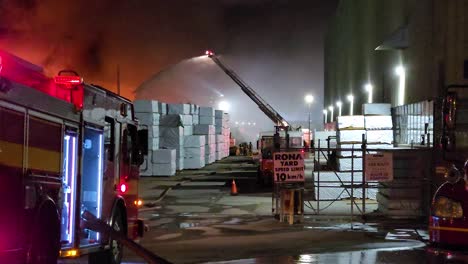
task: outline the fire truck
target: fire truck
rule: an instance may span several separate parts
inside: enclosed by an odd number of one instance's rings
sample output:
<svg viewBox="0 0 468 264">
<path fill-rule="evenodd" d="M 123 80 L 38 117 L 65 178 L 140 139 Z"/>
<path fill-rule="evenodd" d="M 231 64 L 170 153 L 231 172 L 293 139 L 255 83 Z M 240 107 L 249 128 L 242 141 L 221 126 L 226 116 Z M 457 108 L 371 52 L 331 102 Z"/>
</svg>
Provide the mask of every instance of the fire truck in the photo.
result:
<svg viewBox="0 0 468 264">
<path fill-rule="evenodd" d="M 300 146 L 303 146 L 302 138 L 303 138 L 302 132 L 293 132 L 295 133 L 294 137 L 290 137 L 290 133 L 292 133 L 290 124 L 280 114 L 257 93 L 231 69 L 223 63 L 222 63 L 214 52 L 210 51 L 206 51 L 205 54 L 227 74 L 241 89 L 259 108 L 275 125 L 275 132 L 267 132 L 257 143 L 257 147 L 260 156 L 259 161 L 257 177 L 259 183 L 271 185 L 272 183 L 273 171 L 273 159 L 272 152 L 293 147 L 297 148 L 298 144 L 296 142 L 294 146 L 290 146 L 291 138 L 295 139 L 299 137 L 298 134 L 300 134 Z"/>
<path fill-rule="evenodd" d="M 0 256 L 0 263 L 56 263 L 59 257 L 77 257 L 88 254 L 90 263 L 120 263 L 122 256 L 122 244 L 111 239 L 108 235 L 93 231 L 87 227 L 86 222 L 81 216 L 84 212 L 89 212 L 132 239 L 143 234 L 143 222 L 138 219 L 138 208 L 142 202 L 138 197 L 139 165 L 143 162 L 138 139 L 137 125 L 131 101 L 98 86 L 84 83 L 81 77 L 73 71 L 63 71 L 53 78 L 49 78 L 43 74 L 43 69 L 4 51 L 0 51 Z"/>
<path fill-rule="evenodd" d="M 439 140 L 435 153 L 435 168 L 436 176 L 434 180 L 438 187 L 433 197 L 431 214 L 429 217 L 429 227 L 430 241 L 433 245 L 451 248 L 460 248 L 465 250 L 468 246 L 468 173 L 466 161 L 468 158 L 468 90 L 468 85 L 449 85 L 446 89 L 446 94 L 444 98 L 437 103 L 435 109 L 439 109 L 435 116 L 441 115 L 440 124 L 435 131 L 434 137 Z"/>
<path fill-rule="evenodd" d="M 279 139 L 276 140 L 279 141 L 279 146 L 275 146 L 275 136 L 276 132 L 273 131 L 261 132 L 260 131 L 257 143 L 257 148 L 259 152 L 259 165 L 257 171 L 257 182 L 263 185 L 273 185 L 273 170 L 274 166 L 273 157 L 273 153 L 278 149 L 287 150 L 285 149 L 298 150 L 303 150 L 304 146 L 303 144 L 304 140 L 302 131 L 291 131 L 287 132 L 281 129 L 278 133 Z"/>
</svg>

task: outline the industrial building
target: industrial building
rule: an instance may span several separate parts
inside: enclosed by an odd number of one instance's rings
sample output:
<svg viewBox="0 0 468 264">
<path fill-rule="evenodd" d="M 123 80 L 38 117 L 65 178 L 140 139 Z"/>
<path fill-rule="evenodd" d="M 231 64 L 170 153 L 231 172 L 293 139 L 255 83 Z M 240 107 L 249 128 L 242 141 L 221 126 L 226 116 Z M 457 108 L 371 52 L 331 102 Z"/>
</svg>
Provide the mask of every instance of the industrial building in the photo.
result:
<svg viewBox="0 0 468 264">
<path fill-rule="evenodd" d="M 324 114 L 332 105 L 336 110 L 338 102 L 344 116 L 350 113 L 351 101 L 354 105 L 353 114 L 361 114 L 361 104 L 367 102 L 388 103 L 397 106 L 438 98 L 443 95 L 445 86 L 452 84 L 468 84 L 468 2 L 463 0 L 394 0 L 390 1 L 380 0 L 341 0 L 329 26 L 325 42 L 325 85 Z"/>
</svg>

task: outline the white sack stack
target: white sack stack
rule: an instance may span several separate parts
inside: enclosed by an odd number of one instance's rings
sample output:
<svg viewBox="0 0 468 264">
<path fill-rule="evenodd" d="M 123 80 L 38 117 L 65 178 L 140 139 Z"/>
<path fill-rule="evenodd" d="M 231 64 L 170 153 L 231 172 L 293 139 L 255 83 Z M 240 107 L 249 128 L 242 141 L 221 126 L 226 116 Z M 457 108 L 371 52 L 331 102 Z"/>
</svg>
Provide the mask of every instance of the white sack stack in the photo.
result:
<svg viewBox="0 0 468 264">
<path fill-rule="evenodd" d="M 195 135 L 193 136 L 186 136 L 184 140 L 184 168 L 189 169 L 197 169 L 201 168 L 205 166 L 205 136 Z"/>
<path fill-rule="evenodd" d="M 216 142 L 215 129 L 214 125 L 199 124 L 194 126 L 194 135 L 201 135 L 205 137 L 205 164 L 210 164 L 216 161 Z M 202 108 L 204 107 L 200 107 L 200 112 Z"/>
<path fill-rule="evenodd" d="M 214 125 L 215 123 L 215 110 L 211 107 L 200 107 L 199 112 L 199 124 L 208 125 Z"/>
<path fill-rule="evenodd" d="M 170 115 L 166 115 L 161 118 L 161 124 L 159 129 L 160 137 L 160 148 L 176 149 L 176 162 L 178 171 L 183 169 L 184 145 L 184 128 L 182 125 L 182 120 L 181 115 L 172 114 Z"/>
<path fill-rule="evenodd" d="M 153 160 L 152 167 L 153 175 L 156 176 L 171 176 L 175 175 L 177 166 L 176 165 L 176 150 L 172 149 L 159 149 L 161 150 L 157 150 L 153 151 Z"/>
</svg>

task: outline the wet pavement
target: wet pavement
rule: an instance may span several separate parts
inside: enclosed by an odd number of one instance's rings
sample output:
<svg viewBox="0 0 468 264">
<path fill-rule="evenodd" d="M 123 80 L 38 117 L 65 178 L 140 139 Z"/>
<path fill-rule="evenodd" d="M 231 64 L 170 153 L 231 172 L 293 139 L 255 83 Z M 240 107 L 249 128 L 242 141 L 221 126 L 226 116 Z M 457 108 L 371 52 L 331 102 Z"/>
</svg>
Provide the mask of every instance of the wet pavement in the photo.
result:
<svg viewBox="0 0 468 264">
<path fill-rule="evenodd" d="M 426 250 L 426 243 L 428 238 L 425 226 L 417 221 L 405 221 L 385 220 L 362 222 L 356 216 L 352 222 L 349 213 L 351 201 L 340 201 L 334 204 L 328 209 L 330 213 L 322 216 L 312 215 L 313 211 L 309 209 L 302 222 L 292 225 L 279 221 L 272 217 L 271 187 L 263 187 L 256 184 L 256 167 L 247 159 L 227 160 L 208 166 L 202 170 L 183 171 L 174 177 L 152 178 L 143 178 L 140 187 L 141 194 L 146 204 L 140 214 L 150 229 L 141 240 L 140 244 L 160 256 L 174 263 L 373 263 L 460 263 L 468 255 Z M 144 263 L 142 259 L 127 250 L 124 257 L 125 263 Z M 237 196 L 230 196 L 230 183 L 235 178 L 239 192 Z M 371 209 L 372 201 L 368 201 Z"/>
</svg>

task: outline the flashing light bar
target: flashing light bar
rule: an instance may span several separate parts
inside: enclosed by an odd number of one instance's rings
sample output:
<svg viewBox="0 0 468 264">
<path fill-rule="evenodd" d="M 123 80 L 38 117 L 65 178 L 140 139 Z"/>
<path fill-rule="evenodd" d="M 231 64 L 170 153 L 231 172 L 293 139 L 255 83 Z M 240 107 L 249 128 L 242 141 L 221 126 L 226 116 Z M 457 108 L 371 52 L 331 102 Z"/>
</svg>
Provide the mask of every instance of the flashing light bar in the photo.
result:
<svg viewBox="0 0 468 264">
<path fill-rule="evenodd" d="M 83 83 L 83 79 L 79 76 L 56 76 L 54 77 L 54 81 L 56 84 L 63 85 L 78 85 Z"/>
<path fill-rule="evenodd" d="M 1 75 L 2 67 L 2 58 L 0 55 L 0 73 Z"/>
<path fill-rule="evenodd" d="M 204 52 L 206 53 L 205 54 L 208 56 L 213 56 L 214 54 L 215 53 L 209 50 L 208 50 Z"/>
</svg>

